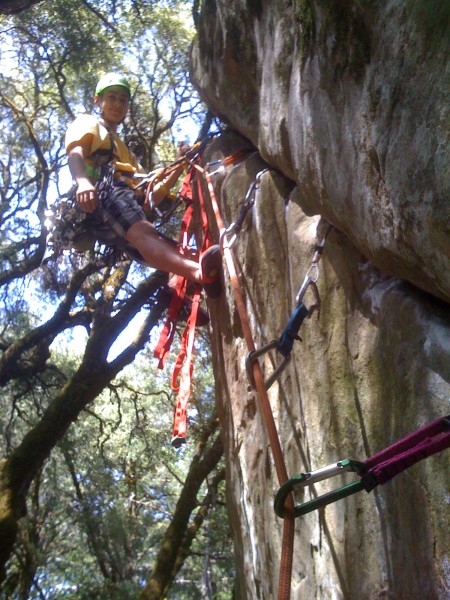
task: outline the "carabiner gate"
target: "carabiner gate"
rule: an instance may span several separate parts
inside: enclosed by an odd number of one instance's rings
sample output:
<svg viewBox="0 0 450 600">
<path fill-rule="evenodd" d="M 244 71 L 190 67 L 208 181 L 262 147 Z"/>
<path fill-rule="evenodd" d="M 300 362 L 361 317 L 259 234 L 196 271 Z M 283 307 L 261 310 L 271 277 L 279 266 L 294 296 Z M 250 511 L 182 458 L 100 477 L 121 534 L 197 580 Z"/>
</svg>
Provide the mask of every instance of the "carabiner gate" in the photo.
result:
<svg viewBox="0 0 450 600">
<path fill-rule="evenodd" d="M 274 508 L 275 512 L 280 518 L 284 517 L 285 506 L 285 501 L 296 485 L 304 487 L 315 483 L 338 475 L 345 471 L 355 472 L 359 475 L 363 475 L 367 470 L 367 466 L 363 463 L 349 459 L 345 459 L 312 472 L 303 473 L 296 475 L 284 483 L 277 492 L 274 503 Z M 294 516 L 298 517 L 365 489 L 367 489 L 361 480 L 342 486 L 342 487 L 322 495 L 307 502 L 295 506 L 294 511 Z"/>
<path fill-rule="evenodd" d="M 278 340 L 273 340 L 259 349 L 248 353 L 245 363 L 247 374 L 253 389 L 256 389 L 253 373 L 253 363 L 261 356 L 273 349 L 277 348 L 278 344 Z M 267 379 L 264 383 L 267 391 L 269 389 L 289 363 L 291 356 L 289 355 L 284 358 L 274 371 Z"/>
</svg>

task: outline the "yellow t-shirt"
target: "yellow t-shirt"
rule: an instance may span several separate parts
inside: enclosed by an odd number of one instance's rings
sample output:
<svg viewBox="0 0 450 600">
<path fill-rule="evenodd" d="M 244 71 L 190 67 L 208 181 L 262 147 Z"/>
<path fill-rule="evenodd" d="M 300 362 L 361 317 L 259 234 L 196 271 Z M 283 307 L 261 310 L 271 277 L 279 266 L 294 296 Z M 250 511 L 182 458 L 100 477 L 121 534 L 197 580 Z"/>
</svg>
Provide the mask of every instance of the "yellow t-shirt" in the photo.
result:
<svg viewBox="0 0 450 600">
<path fill-rule="evenodd" d="M 65 138 L 65 147 L 68 154 L 73 147 L 81 144 L 85 136 L 93 135 L 89 154 L 85 159 L 88 176 L 95 182 L 98 178 L 99 167 L 110 159 L 111 139 L 109 131 L 102 121 L 91 115 L 84 114 L 77 117 L 68 127 Z M 143 173 L 144 171 L 133 152 L 129 150 L 125 144 L 121 141 L 115 132 L 111 132 L 113 137 L 114 144 L 112 161 L 121 173 L 136 172 Z M 137 183 L 126 177 L 123 178 L 131 188 Z"/>
</svg>

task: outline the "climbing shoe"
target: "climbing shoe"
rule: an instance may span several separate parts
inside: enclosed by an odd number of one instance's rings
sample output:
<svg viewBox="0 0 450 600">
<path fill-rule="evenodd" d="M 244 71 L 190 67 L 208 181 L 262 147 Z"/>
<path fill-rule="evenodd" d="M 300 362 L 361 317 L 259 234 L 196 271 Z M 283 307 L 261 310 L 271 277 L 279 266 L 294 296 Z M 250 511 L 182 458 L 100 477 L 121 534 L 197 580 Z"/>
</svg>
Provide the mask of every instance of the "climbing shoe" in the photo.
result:
<svg viewBox="0 0 450 600">
<path fill-rule="evenodd" d="M 208 297 L 212 299 L 218 298 L 222 291 L 222 257 L 219 245 L 213 245 L 202 254 L 200 264 L 201 266 L 202 278 L 205 291 Z"/>
<path fill-rule="evenodd" d="M 181 322 L 187 322 L 192 310 L 192 298 L 185 296 L 178 315 L 178 320 Z M 163 304 L 167 308 L 169 307 L 174 293 L 174 290 L 164 285 L 157 293 L 157 300 Z M 209 323 L 210 319 L 206 311 L 199 306 L 197 315 L 196 326 L 200 327 L 205 326 Z"/>
</svg>

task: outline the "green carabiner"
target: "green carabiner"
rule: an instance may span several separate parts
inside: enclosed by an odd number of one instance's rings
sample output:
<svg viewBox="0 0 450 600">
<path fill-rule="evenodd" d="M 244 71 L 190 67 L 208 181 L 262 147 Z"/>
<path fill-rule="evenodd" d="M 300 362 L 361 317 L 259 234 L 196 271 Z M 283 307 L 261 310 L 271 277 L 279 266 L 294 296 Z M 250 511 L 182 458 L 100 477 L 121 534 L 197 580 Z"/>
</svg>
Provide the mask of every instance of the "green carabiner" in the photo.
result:
<svg viewBox="0 0 450 600">
<path fill-rule="evenodd" d="M 317 482 L 336 476 L 344 471 L 350 471 L 362 475 L 368 470 L 365 464 L 360 462 L 348 459 L 344 459 L 336 463 L 312 472 L 298 474 L 287 481 L 281 486 L 276 495 L 274 503 L 274 509 L 276 514 L 282 519 L 285 515 L 285 502 L 289 494 L 293 491 L 295 486 L 299 485 L 305 487 Z M 364 483 L 360 480 L 343 486 L 307 502 L 295 506 L 294 511 L 294 516 L 298 517 L 337 501 L 365 489 Z"/>
</svg>

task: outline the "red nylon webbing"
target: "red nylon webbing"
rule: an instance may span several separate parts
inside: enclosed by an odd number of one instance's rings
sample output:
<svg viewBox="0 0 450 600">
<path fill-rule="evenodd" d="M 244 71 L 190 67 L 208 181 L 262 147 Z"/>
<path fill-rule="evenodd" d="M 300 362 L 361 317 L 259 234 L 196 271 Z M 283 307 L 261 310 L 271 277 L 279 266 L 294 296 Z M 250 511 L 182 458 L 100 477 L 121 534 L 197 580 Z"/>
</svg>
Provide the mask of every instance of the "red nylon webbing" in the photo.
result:
<svg viewBox="0 0 450 600">
<path fill-rule="evenodd" d="M 180 192 L 181 196 L 191 202 L 193 201 L 192 186 L 192 180 L 195 173 L 193 169 L 189 170 L 184 179 Z"/>
<path fill-rule="evenodd" d="M 391 445 L 364 461 L 365 465 L 369 467 L 369 471 L 362 477 L 362 481 L 368 481 L 371 488 L 379 484 L 384 484 L 395 476 L 418 462 L 443 450 L 450 447 L 450 415 L 439 418 Z"/>
<path fill-rule="evenodd" d="M 186 410 L 190 395 L 193 370 L 193 348 L 195 336 L 195 329 L 201 296 L 201 289 L 199 286 L 194 293 L 191 313 L 181 339 L 181 347 L 172 376 L 172 389 L 178 393 L 174 419 L 173 438 L 185 438 L 187 429 L 187 417 Z M 159 360 L 158 368 L 163 368 L 167 359 L 173 340 L 178 319 L 178 314 L 185 296 L 187 281 L 180 275 L 177 280 L 175 291 L 169 307 L 167 318 L 153 356 Z M 192 187 L 196 174 L 195 169 L 191 169 L 187 174 L 182 185 L 181 194 L 184 198 L 191 201 L 183 216 L 179 240 L 184 250 L 188 248 L 190 239 L 190 227 L 194 212 Z M 209 231 L 208 222 L 204 200 L 198 180 L 199 198 L 203 237 L 201 251 L 204 252 L 212 243 L 212 238 Z"/>
<path fill-rule="evenodd" d="M 178 393 L 177 402 L 175 412 L 173 434 L 173 438 L 182 438 L 186 437 L 187 421 L 186 411 L 188 402 L 190 398 L 192 373 L 193 373 L 193 365 L 192 358 L 195 335 L 195 328 L 202 289 L 198 287 L 194 294 L 191 314 L 188 320 L 182 339 L 182 348 L 176 362 L 172 377 L 172 389 Z"/>
<path fill-rule="evenodd" d="M 183 302 L 186 290 L 186 281 L 183 277 L 179 276 L 174 291 L 168 310 L 167 317 L 163 328 L 161 331 L 158 343 L 154 351 L 154 358 L 158 358 L 158 368 L 163 369 L 167 360 L 173 340 L 177 325 L 179 312 Z"/>
<path fill-rule="evenodd" d="M 182 346 L 172 375 L 172 389 L 178 393 L 177 403 L 175 413 L 173 438 L 185 438 L 187 425 L 187 418 L 186 409 L 190 396 L 193 368 L 192 357 L 195 334 L 195 327 L 201 295 L 201 289 L 199 286 L 194 294 L 191 314 L 182 337 Z M 202 228 L 202 234 L 201 254 L 212 245 L 212 241 L 204 199 L 201 188 L 200 181 L 196 177 Z M 189 173 L 183 185 L 182 192 L 192 199 L 192 186 L 196 172 L 193 168 Z M 182 229 L 187 243 L 187 234 L 193 214 L 193 204 L 189 215 L 183 222 Z"/>
<path fill-rule="evenodd" d="M 209 224 L 203 192 L 199 178 L 197 178 L 197 190 L 201 215 L 202 229 L 203 236 L 202 251 L 203 252 L 209 248 L 213 243 L 212 235 L 209 228 Z"/>
<path fill-rule="evenodd" d="M 183 302 L 186 291 L 187 280 L 181 276 L 178 276 L 173 296 L 170 303 L 165 324 L 160 334 L 159 340 L 154 351 L 154 357 L 159 359 L 158 368 L 163 369 L 167 360 L 173 340 L 177 325 L 179 312 Z M 193 214 L 193 205 L 189 203 L 182 220 L 179 239 L 183 249 L 186 249 L 188 245 L 188 232 Z M 191 182 L 192 176 L 190 171 L 184 180 L 182 189 L 187 198 L 192 199 Z"/>
</svg>

